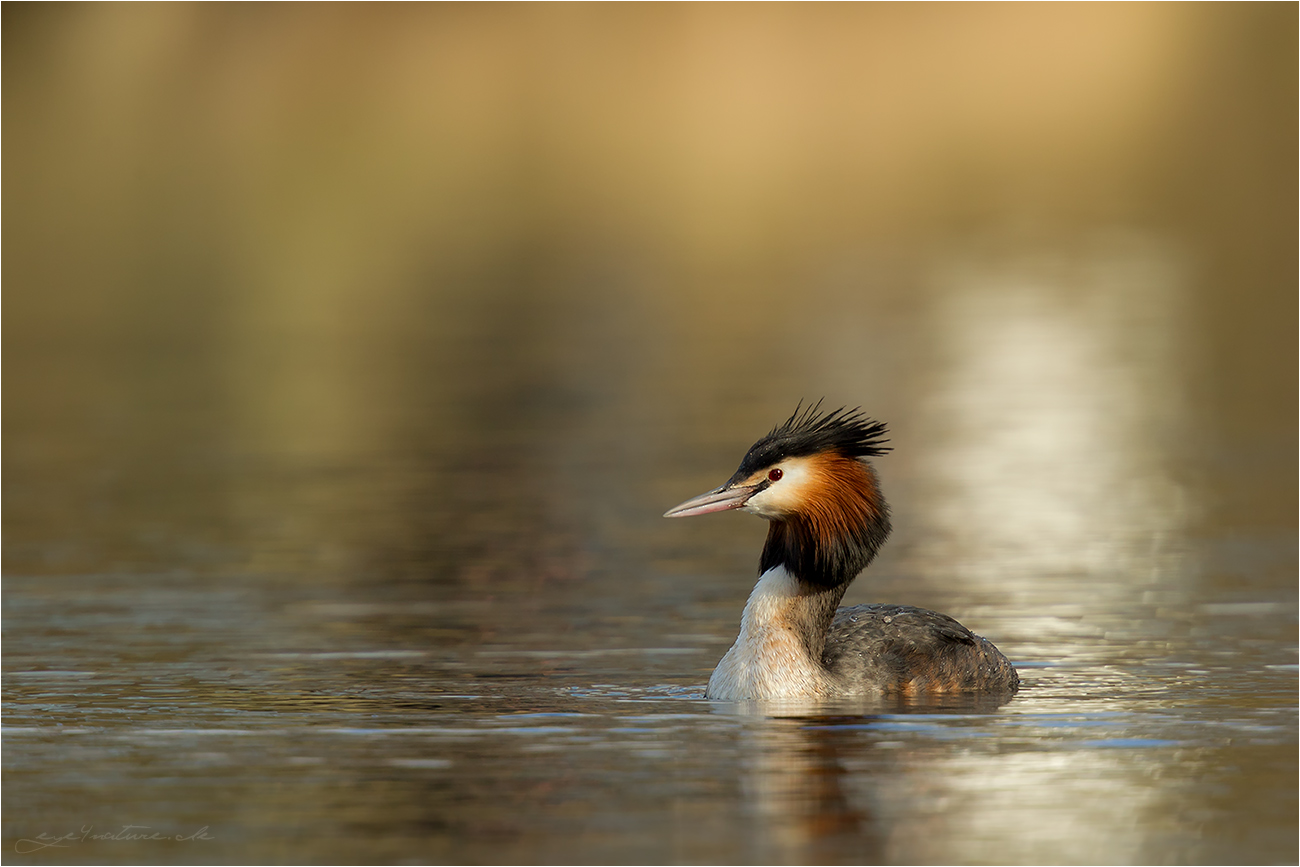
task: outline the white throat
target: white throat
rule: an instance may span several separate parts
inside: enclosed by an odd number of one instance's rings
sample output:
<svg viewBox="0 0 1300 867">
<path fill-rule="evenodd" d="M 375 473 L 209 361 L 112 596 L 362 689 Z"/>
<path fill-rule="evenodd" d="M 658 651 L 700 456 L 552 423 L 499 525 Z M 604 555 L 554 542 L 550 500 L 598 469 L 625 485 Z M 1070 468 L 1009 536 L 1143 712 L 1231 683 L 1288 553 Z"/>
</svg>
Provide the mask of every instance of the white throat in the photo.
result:
<svg viewBox="0 0 1300 867">
<path fill-rule="evenodd" d="M 713 672 L 708 685 L 707 698 L 726 701 L 823 695 L 827 690 L 827 678 L 819 662 L 811 658 L 792 621 L 794 602 L 799 593 L 799 581 L 781 565 L 761 574 L 743 611 L 739 636 Z"/>
</svg>

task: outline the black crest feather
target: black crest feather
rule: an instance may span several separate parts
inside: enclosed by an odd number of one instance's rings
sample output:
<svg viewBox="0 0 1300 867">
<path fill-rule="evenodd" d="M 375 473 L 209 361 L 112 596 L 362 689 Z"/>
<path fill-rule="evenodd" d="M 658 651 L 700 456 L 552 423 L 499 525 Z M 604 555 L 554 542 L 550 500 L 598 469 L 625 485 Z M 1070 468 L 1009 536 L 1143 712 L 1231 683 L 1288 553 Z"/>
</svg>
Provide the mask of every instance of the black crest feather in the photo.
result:
<svg viewBox="0 0 1300 867">
<path fill-rule="evenodd" d="M 800 403 L 790 418 L 752 446 L 743 460 L 737 475 L 748 474 L 786 458 L 810 456 L 834 450 L 847 457 L 860 458 L 881 455 L 891 450 L 883 436 L 887 433 L 886 424 L 864 416 L 857 408 L 850 410 L 843 408 L 822 414 L 820 401 L 806 409 Z"/>
</svg>

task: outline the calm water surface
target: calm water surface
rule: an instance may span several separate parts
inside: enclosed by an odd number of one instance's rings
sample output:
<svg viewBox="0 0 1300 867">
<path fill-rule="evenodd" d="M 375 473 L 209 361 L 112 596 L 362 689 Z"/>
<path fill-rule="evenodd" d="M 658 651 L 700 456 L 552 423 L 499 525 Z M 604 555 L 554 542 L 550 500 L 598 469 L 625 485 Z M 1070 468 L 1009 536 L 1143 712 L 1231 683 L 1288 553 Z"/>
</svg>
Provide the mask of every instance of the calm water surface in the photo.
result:
<svg viewBox="0 0 1300 867">
<path fill-rule="evenodd" d="M 654 454 L 613 470 L 621 418 L 592 423 L 585 451 L 548 432 L 547 411 L 533 427 L 496 434 L 561 458 L 469 457 L 447 468 L 436 451 L 421 464 L 408 453 L 314 468 L 224 456 L 171 485 L 148 467 L 177 457 L 164 452 L 74 483 L 137 505 L 110 509 L 76 537 L 42 524 L 9 545 L 30 566 L 64 558 L 117 556 L 143 565 L 87 574 L 13 571 L 5 577 L 5 847 L 13 862 L 820 862 L 1197 863 L 1286 861 L 1294 856 L 1296 801 L 1295 607 L 1286 583 L 1295 555 L 1288 533 L 1220 538 L 1184 529 L 1175 541 L 1113 542 L 1103 558 L 1065 557 L 1052 544 L 997 545 L 947 534 L 961 582 L 934 578 L 940 555 L 913 538 L 923 522 L 896 507 L 899 545 L 852 588 L 850 601 L 885 599 L 938 606 L 996 639 L 1021 669 L 1025 688 L 1006 704 L 951 699 L 928 705 L 728 705 L 702 698 L 709 671 L 733 638 L 761 538 L 761 523 L 735 514 L 697 523 L 661 521 L 661 508 L 732 470 L 653 472 Z M 895 503 L 926 502 L 920 481 L 878 459 Z M 1112 523 L 1106 515 L 1057 530 L 1059 545 Z M 989 584 L 979 574 L 988 559 L 1009 579 Z M 562 497 L 541 493 L 565 467 Z"/>
<path fill-rule="evenodd" d="M 905 6 L 265 7 L 6 4 L 4 12 L 3 859 L 8 863 L 1295 863 L 1297 859 L 1295 7 L 1283 4 L 972 7 L 935 14 Z M 708 674 L 734 638 L 765 533 L 761 520 L 737 513 L 666 522 L 663 510 L 728 478 L 749 445 L 804 401 L 824 397 L 889 422 L 894 452 L 874 461 L 893 511 L 894 536 L 845 601 L 914 604 L 947 612 L 995 642 L 1021 669 L 1024 687 L 1011 701 L 733 705 L 703 699 Z"/>
<path fill-rule="evenodd" d="M 538 604 L 516 630 L 499 629 L 521 606 L 460 597 L 381 601 L 245 577 L 99 576 L 8 579 L 6 686 L 7 858 L 17 861 L 378 861 L 1173 862 L 1282 861 L 1294 845 L 1295 668 L 1282 653 L 1294 629 L 1290 608 L 1272 603 L 1196 604 L 1173 593 L 1119 621 L 1101 605 L 1057 612 L 1080 633 L 1046 658 L 1019 655 L 1014 620 L 991 617 L 1026 680 L 1022 693 L 1003 707 L 954 700 L 932 706 L 754 707 L 710 703 L 701 697 L 706 673 L 730 636 L 692 605 L 658 606 L 628 617 L 574 595 Z M 199 840 L 86 841 L 84 831 L 121 833 L 124 824 Z M 1182 637 L 1154 641 L 1132 622 L 1171 625 Z M 66 848 L 28 851 L 67 833 Z"/>
</svg>

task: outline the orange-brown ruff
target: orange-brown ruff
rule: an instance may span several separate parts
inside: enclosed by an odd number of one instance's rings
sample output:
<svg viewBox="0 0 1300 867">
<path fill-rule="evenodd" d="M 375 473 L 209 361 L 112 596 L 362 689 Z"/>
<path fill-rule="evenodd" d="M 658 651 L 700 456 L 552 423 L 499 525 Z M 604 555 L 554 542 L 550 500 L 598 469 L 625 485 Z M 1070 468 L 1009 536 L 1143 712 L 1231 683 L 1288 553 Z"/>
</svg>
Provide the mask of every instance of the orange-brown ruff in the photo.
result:
<svg viewBox="0 0 1300 867">
<path fill-rule="evenodd" d="M 724 700 L 875 694 L 915 695 L 965 691 L 1013 693 L 1020 683 L 1015 670 L 997 648 L 946 615 L 908 606 L 872 605 L 836 608 L 852 580 L 873 558 L 890 531 L 889 512 L 868 457 L 885 453 L 885 425 L 844 409 L 822 415 L 817 405 L 794 415 L 752 446 L 734 476 L 722 486 L 673 508 L 665 516 L 680 517 L 741 508 L 771 521 L 760 563 L 760 577 L 744 609 L 739 635 L 710 678 L 708 697 Z"/>
</svg>

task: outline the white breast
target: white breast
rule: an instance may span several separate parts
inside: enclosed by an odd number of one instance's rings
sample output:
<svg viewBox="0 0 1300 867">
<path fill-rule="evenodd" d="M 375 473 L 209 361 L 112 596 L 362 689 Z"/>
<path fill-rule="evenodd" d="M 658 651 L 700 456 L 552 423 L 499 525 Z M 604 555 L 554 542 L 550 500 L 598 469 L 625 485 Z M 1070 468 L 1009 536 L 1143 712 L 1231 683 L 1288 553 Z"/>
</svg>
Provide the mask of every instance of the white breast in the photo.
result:
<svg viewBox="0 0 1300 867">
<path fill-rule="evenodd" d="M 803 643 L 790 624 L 791 609 L 798 592 L 798 583 L 783 566 L 777 566 L 761 575 L 744 608 L 739 636 L 713 672 L 707 690 L 707 698 L 728 701 L 751 699 L 818 696 L 827 692 L 826 677 L 819 663 L 810 657 Z"/>
</svg>

